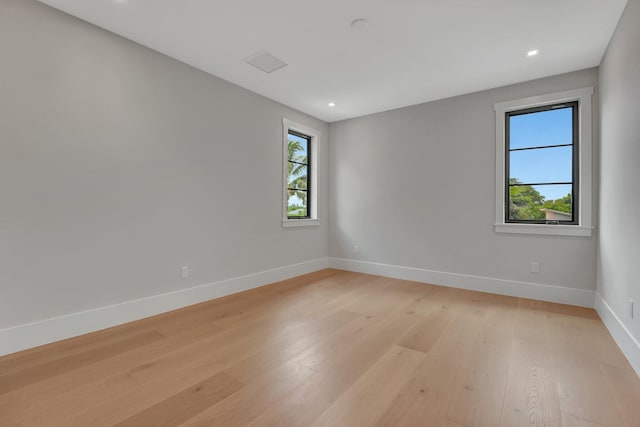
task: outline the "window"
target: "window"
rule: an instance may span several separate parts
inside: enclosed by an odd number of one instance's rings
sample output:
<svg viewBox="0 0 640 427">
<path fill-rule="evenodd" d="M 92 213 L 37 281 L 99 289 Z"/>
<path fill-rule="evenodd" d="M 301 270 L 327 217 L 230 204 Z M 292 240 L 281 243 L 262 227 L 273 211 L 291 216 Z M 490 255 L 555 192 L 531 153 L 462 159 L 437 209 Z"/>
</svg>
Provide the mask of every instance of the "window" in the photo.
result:
<svg viewBox="0 0 640 427">
<path fill-rule="evenodd" d="M 284 140 L 283 151 L 284 155 L 283 162 L 284 167 L 283 176 L 284 185 L 283 222 L 284 227 L 318 225 L 317 210 L 317 147 L 319 132 L 300 124 L 284 119 L 283 124 L 283 132 Z"/>
<path fill-rule="evenodd" d="M 288 130 L 288 156 L 287 165 L 288 169 L 287 184 L 287 213 L 288 219 L 305 219 L 310 217 L 310 205 L 309 190 L 311 187 L 309 184 L 310 179 L 309 174 L 311 161 L 310 151 L 311 137 L 291 130 Z"/>
<path fill-rule="evenodd" d="M 495 231 L 500 232 L 591 236 L 591 103 L 592 87 L 578 90 L 506 102 L 496 104 L 496 218 Z"/>
<path fill-rule="evenodd" d="M 578 171 L 578 102 L 569 102 L 507 112 L 505 119 L 505 179 L 505 214 L 506 222 L 518 223 L 577 224 L 577 213 L 578 199 L 577 195 Z"/>
</svg>

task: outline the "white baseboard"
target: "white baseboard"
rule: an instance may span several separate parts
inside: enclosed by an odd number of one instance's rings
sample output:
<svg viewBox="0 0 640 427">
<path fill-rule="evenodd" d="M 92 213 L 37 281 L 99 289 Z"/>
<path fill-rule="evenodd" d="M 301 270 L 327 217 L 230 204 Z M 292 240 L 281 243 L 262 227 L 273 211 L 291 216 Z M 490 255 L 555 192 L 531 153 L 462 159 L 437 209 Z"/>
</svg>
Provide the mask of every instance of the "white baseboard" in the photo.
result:
<svg viewBox="0 0 640 427">
<path fill-rule="evenodd" d="M 635 371 L 640 377 L 640 343 L 633 336 L 620 319 L 598 292 L 596 293 L 595 300 L 595 308 L 603 322 L 627 359 Z"/>
<path fill-rule="evenodd" d="M 323 269 L 328 267 L 328 258 L 321 258 L 305 262 L 273 269 L 199 286 L 89 310 L 8 328 L 0 330 L 0 356 L 49 343 L 88 333 L 148 317 L 220 297 L 262 286 Z"/>
<path fill-rule="evenodd" d="M 337 258 L 329 258 L 329 267 L 331 268 L 421 282 L 451 287 L 497 294 L 593 308 L 594 304 L 594 291 L 541 284 L 451 273 L 416 268 Z"/>
</svg>

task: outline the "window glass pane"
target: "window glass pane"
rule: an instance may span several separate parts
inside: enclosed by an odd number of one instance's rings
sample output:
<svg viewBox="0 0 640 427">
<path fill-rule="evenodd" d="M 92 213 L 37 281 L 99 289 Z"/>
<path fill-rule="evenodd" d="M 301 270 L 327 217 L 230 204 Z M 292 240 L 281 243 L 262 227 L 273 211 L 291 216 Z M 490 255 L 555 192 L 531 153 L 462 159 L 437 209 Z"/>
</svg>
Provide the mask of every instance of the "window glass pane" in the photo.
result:
<svg viewBox="0 0 640 427">
<path fill-rule="evenodd" d="M 532 220 L 571 221 L 572 205 L 572 185 L 539 185 L 535 186 L 524 185 L 520 186 L 510 186 L 509 191 L 509 220 Z"/>
<path fill-rule="evenodd" d="M 292 162 L 289 162 L 288 188 L 303 189 L 307 190 L 308 186 L 307 172 L 308 166 Z"/>
<path fill-rule="evenodd" d="M 509 116 L 510 145 L 509 149 L 567 144 L 572 144 L 573 128 L 572 107 L 566 107 L 546 111 L 517 115 Z"/>
<path fill-rule="evenodd" d="M 302 163 L 308 163 L 308 147 L 309 143 L 308 139 L 299 136 L 294 134 L 288 133 L 288 160 L 290 160 Z"/>
<path fill-rule="evenodd" d="M 535 149 L 510 152 L 509 167 L 510 178 L 516 179 L 522 183 L 541 183 L 564 182 L 572 182 L 573 172 L 572 146 L 559 147 Z"/>
<path fill-rule="evenodd" d="M 308 217 L 308 204 L 307 197 L 308 193 L 305 191 L 288 190 L 288 217 Z"/>
</svg>

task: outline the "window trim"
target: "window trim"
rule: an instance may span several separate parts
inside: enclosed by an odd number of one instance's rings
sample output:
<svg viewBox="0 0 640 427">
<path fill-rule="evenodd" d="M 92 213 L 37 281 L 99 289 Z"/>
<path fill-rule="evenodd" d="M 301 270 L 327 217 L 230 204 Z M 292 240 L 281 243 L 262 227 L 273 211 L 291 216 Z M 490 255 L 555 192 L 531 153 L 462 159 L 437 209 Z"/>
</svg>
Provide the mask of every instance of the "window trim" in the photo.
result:
<svg viewBox="0 0 640 427">
<path fill-rule="evenodd" d="M 317 151 L 320 132 L 312 128 L 285 118 L 283 118 L 283 143 L 282 147 L 283 151 L 283 172 L 282 189 L 283 193 L 282 208 L 282 227 L 298 227 L 315 226 L 319 225 L 317 194 L 317 166 L 318 158 Z M 309 158 L 308 179 L 310 185 L 308 189 L 308 195 L 309 217 L 305 218 L 288 218 L 288 136 L 290 131 L 309 137 L 309 143 L 308 154 Z"/>
<path fill-rule="evenodd" d="M 591 236 L 593 228 L 592 223 L 592 98 L 594 91 L 593 86 L 579 89 L 514 100 L 496 103 L 494 106 L 496 122 L 496 205 L 494 231 L 500 233 L 538 234 L 547 235 L 584 236 Z M 577 224 L 547 224 L 507 222 L 505 205 L 506 201 L 506 169 L 505 159 L 506 153 L 506 113 L 521 110 L 574 101 L 578 101 L 578 156 L 577 197 L 579 201 L 577 216 Z"/>
</svg>

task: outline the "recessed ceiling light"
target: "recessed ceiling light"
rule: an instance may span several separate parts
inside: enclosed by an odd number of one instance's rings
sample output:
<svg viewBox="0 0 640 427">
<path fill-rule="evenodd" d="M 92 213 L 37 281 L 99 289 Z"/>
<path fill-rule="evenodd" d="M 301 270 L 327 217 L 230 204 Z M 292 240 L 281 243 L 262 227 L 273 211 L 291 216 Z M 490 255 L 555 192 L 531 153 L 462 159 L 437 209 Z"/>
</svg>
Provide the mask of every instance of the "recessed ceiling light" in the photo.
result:
<svg viewBox="0 0 640 427">
<path fill-rule="evenodd" d="M 527 56 L 530 57 L 531 57 L 535 56 L 539 54 L 539 50 L 537 49 L 533 50 L 531 50 L 527 52 Z"/>
<path fill-rule="evenodd" d="M 369 21 L 365 19 L 361 18 L 360 18 L 353 20 L 350 25 L 352 29 L 358 31 L 362 31 L 366 30 L 369 26 Z"/>
<path fill-rule="evenodd" d="M 336 104 L 333 102 L 329 102 L 328 105 L 330 107 L 335 107 Z"/>
</svg>

